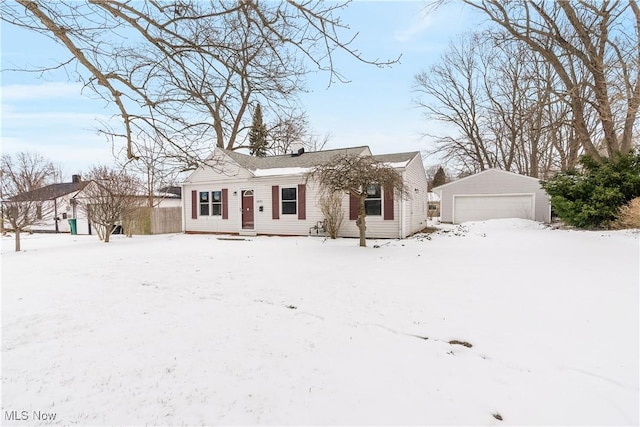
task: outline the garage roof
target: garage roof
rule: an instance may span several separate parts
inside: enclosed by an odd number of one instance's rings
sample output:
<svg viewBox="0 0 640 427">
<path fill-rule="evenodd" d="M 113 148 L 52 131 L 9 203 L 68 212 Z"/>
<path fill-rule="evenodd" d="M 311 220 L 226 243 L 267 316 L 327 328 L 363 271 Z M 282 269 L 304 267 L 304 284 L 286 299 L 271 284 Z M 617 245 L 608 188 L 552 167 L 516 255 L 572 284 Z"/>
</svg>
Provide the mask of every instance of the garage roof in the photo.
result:
<svg viewBox="0 0 640 427">
<path fill-rule="evenodd" d="M 490 168 L 475 174 L 471 175 L 465 177 L 433 188 L 432 191 L 439 191 L 443 188 L 455 185 L 483 174 L 492 173 L 497 173 L 506 174 L 514 177 L 527 179 L 534 180 L 538 182 L 541 181 L 537 178 L 498 169 L 494 168 Z"/>
</svg>

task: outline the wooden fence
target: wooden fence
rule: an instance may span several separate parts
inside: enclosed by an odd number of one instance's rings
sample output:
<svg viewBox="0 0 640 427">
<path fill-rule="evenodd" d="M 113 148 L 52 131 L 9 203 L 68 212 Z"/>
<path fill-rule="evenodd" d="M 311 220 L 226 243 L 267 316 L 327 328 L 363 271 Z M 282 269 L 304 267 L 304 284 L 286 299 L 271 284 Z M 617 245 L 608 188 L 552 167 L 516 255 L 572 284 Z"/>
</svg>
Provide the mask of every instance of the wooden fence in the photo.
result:
<svg viewBox="0 0 640 427">
<path fill-rule="evenodd" d="M 129 229 L 132 234 L 142 235 L 155 234 L 178 233 L 182 231 L 182 211 L 181 207 L 156 208 L 146 208 L 140 208 L 125 229 Z"/>
</svg>

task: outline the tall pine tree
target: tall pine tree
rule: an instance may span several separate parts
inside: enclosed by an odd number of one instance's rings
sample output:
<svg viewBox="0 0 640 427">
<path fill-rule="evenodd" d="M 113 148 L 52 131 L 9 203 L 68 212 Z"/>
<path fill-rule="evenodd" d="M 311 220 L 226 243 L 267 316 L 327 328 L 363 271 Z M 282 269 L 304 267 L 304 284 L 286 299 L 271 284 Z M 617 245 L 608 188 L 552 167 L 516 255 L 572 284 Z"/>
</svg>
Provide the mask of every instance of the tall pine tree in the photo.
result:
<svg viewBox="0 0 640 427">
<path fill-rule="evenodd" d="M 265 157 L 267 153 L 267 130 L 264 124 L 260 104 L 258 104 L 254 112 L 252 126 L 249 133 L 250 154 L 257 157 Z"/>
<path fill-rule="evenodd" d="M 437 187 L 446 183 L 448 182 L 447 177 L 445 172 L 443 168 L 439 167 L 435 175 L 434 176 L 432 183 L 431 188 Z"/>
</svg>

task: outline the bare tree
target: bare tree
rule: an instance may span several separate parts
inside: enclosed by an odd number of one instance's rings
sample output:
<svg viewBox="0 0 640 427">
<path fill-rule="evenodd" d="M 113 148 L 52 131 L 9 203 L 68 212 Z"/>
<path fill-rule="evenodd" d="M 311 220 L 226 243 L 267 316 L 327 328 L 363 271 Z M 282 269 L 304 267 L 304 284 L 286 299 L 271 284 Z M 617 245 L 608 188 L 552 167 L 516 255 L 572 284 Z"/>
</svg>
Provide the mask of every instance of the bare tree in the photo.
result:
<svg viewBox="0 0 640 427">
<path fill-rule="evenodd" d="M 250 123 L 249 106 L 255 101 L 283 116 L 297 103 L 296 95 L 302 86 L 302 77 L 313 69 L 327 72 L 329 83 L 346 80 L 335 66 L 334 55 L 336 51 L 344 52 L 356 60 L 378 66 L 390 65 L 398 60 L 367 60 L 351 45 L 356 36 L 350 36 L 348 27 L 338 16 L 347 3 L 279 1 L 253 1 L 227 2 L 219 0 L 200 1 L 178 0 L 166 2 L 131 2 L 123 0 L 95 0 L 73 1 L 18 0 L 0 3 L 0 20 L 41 33 L 68 49 L 70 57 L 47 68 L 65 67 L 85 83 L 86 87 L 116 107 L 123 125 L 122 129 L 104 129 L 105 133 L 116 139 L 122 138 L 126 141 L 128 158 L 136 157 L 133 141 L 136 135 L 143 133 L 173 145 L 186 163 L 194 168 L 211 150 L 211 140 L 219 147 L 230 149 L 246 146 L 247 133 Z"/>
<path fill-rule="evenodd" d="M 136 138 L 133 142 L 137 157 L 136 159 L 117 159 L 121 167 L 134 175 L 139 176 L 144 188 L 144 193 L 147 199 L 146 206 L 151 208 L 157 206 L 162 201 L 158 197 L 161 188 L 171 186 L 178 182 L 181 173 L 184 172 L 184 165 L 180 160 L 180 156 L 175 154 L 175 150 L 171 150 L 171 145 L 156 139 L 152 140 L 143 135 L 139 138 Z"/>
<path fill-rule="evenodd" d="M 300 146 L 309 151 L 321 151 L 329 140 L 329 135 L 321 137 L 312 133 L 306 113 L 293 113 L 286 116 L 277 117 L 275 123 L 272 124 L 267 131 L 268 146 L 269 146 L 268 152 L 272 155 L 279 155 L 291 153 L 294 146 Z"/>
<path fill-rule="evenodd" d="M 462 0 L 468 5 L 480 11 L 517 41 L 524 44 L 548 63 L 563 86 L 563 91 L 571 110 L 571 119 L 576 139 L 586 153 L 597 159 L 604 155 L 609 157 L 631 151 L 634 128 L 640 104 L 640 7 L 636 1 L 585 0 L 577 2 L 563 1 L 524 0 L 508 2 L 500 0 Z M 594 133 L 589 127 L 589 106 L 595 110 L 598 120 L 598 132 Z"/>
<path fill-rule="evenodd" d="M 478 49 L 482 48 L 478 42 L 478 35 L 471 35 L 460 39 L 458 44 L 450 44 L 450 49 L 442 56 L 441 61 L 429 69 L 416 75 L 414 90 L 418 95 L 415 103 L 426 112 L 427 117 L 445 123 L 454 130 L 454 134 L 445 136 L 436 136 L 436 146 L 431 152 L 457 164 L 463 170 L 475 172 L 496 166 L 496 157 L 490 145 L 485 112 L 486 105 L 483 84 L 483 69 L 478 57 Z"/>
<path fill-rule="evenodd" d="M 319 184 L 321 191 L 325 193 L 346 193 L 356 198 L 358 202 L 358 217 L 356 223 L 359 229 L 360 246 L 366 246 L 366 199 L 371 192 L 390 191 L 398 194 L 402 197 L 406 197 L 408 191 L 399 172 L 394 168 L 376 160 L 371 156 L 364 156 L 349 154 L 335 156 L 331 161 L 317 167 L 310 173 L 309 177 L 315 179 Z"/>
<path fill-rule="evenodd" d="M 135 215 L 137 210 L 144 202 L 144 198 L 140 196 L 141 185 L 138 179 L 134 176 L 118 169 L 112 169 L 105 166 L 95 166 L 89 172 L 86 177 L 92 182 L 83 190 L 83 196 L 80 200 L 82 207 L 86 212 L 89 220 L 95 227 L 100 240 L 108 243 L 111 235 L 117 225 L 130 216 Z"/>
<path fill-rule="evenodd" d="M 15 233 L 15 251 L 21 251 L 20 235 L 24 230 L 38 223 L 47 212 L 43 212 L 48 208 L 42 202 L 31 197 L 28 193 L 51 183 L 59 169 L 50 161 L 38 154 L 22 152 L 13 157 L 7 154 L 2 155 L 0 163 L 0 197 L 2 201 L 1 211 L 2 231 L 4 235 L 5 221 Z"/>
<path fill-rule="evenodd" d="M 448 124 L 459 132 L 444 136 L 437 136 L 436 145 L 430 152 L 441 156 L 461 173 L 474 173 L 489 167 L 498 167 L 505 170 L 542 178 L 560 170 L 566 170 L 575 166 L 579 157 L 584 151 L 577 140 L 571 120 L 571 113 L 562 84 L 544 58 L 503 33 L 485 32 L 470 35 L 451 46 L 438 64 L 416 76 L 415 91 L 418 95 L 417 104 L 424 109 L 429 117 Z M 598 132 L 595 123 L 595 109 L 585 105 L 584 115 L 590 134 L 595 136 Z M 582 68 L 575 66 L 573 73 L 585 73 Z"/>
</svg>

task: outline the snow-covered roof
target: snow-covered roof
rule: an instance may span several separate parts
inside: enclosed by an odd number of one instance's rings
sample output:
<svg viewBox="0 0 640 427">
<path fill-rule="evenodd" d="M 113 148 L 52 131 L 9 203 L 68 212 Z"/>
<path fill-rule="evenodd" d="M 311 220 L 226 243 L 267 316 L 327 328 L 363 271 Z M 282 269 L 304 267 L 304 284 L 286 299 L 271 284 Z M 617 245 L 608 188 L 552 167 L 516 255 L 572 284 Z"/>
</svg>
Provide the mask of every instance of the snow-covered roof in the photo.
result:
<svg viewBox="0 0 640 427">
<path fill-rule="evenodd" d="M 256 176 L 290 175 L 307 173 L 314 167 L 326 163 L 338 155 L 371 155 L 370 147 L 364 146 L 312 152 L 304 152 L 300 154 L 257 157 L 228 150 L 220 149 L 220 150 L 239 165 L 249 170 Z M 378 155 L 372 156 L 376 160 L 382 162 L 392 167 L 399 168 L 406 167 L 409 162 L 414 158 L 419 155 L 419 152 L 406 152 L 404 153 L 395 153 Z"/>
<path fill-rule="evenodd" d="M 432 191 L 440 192 L 443 188 L 448 187 L 452 185 L 456 185 L 461 182 L 471 179 L 483 174 L 492 173 L 498 173 L 510 175 L 515 177 L 522 178 L 539 181 L 538 178 L 528 176 L 516 173 L 495 168 L 490 168 L 480 172 L 449 182 L 433 188 Z"/>
<path fill-rule="evenodd" d="M 301 168 L 311 168 L 326 163 L 334 157 L 338 155 L 350 154 L 355 155 L 371 155 L 370 151 L 367 146 L 312 152 L 305 152 L 299 155 L 292 155 L 292 154 L 262 157 L 258 157 L 240 153 L 224 149 L 219 149 L 241 166 L 251 171 L 268 169 Z"/>
<path fill-rule="evenodd" d="M 261 169 L 257 169 L 252 172 L 256 176 L 272 176 L 291 175 L 295 175 L 309 173 L 313 168 L 293 167 L 288 168 L 279 168 Z"/>
</svg>

